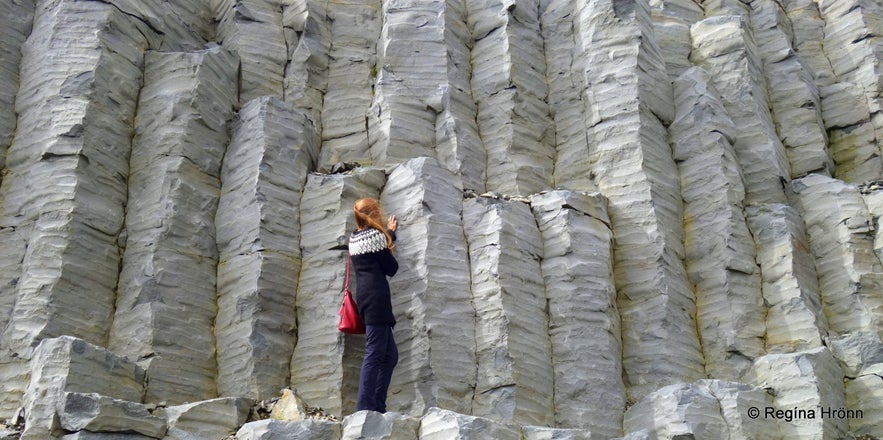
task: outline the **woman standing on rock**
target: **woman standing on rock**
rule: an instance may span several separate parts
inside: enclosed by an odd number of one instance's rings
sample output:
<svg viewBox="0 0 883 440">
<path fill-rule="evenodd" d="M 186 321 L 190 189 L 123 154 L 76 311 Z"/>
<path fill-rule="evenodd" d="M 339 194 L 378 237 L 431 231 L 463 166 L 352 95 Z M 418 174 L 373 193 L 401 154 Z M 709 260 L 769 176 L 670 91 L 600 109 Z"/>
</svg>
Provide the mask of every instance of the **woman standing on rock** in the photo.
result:
<svg viewBox="0 0 883 440">
<path fill-rule="evenodd" d="M 392 311 L 391 298 L 387 276 L 394 276 L 398 269 L 398 264 L 393 254 L 397 220 L 395 216 L 388 216 L 385 229 L 383 225 L 383 215 L 378 201 L 371 198 L 363 198 L 354 203 L 354 212 L 357 228 L 351 235 L 349 241 L 349 252 L 357 283 L 356 300 L 359 313 L 366 327 L 367 338 L 365 354 L 362 367 L 357 402 L 357 410 L 370 410 L 382 413 L 386 412 L 386 398 L 394 367 L 398 362 L 398 352 L 392 331 L 396 321 Z"/>
</svg>

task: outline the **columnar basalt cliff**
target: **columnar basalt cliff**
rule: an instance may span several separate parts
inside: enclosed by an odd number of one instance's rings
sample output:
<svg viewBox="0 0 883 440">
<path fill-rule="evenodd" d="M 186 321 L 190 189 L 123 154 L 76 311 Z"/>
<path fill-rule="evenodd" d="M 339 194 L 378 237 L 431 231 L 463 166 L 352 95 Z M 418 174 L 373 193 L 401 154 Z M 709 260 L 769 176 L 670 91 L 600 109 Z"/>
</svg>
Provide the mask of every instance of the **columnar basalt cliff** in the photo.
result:
<svg viewBox="0 0 883 440">
<path fill-rule="evenodd" d="M 0 414 L 0 438 L 145 439 L 391 438 L 396 439 L 883 439 L 883 121 L 883 3 L 871 0 L 2 0 L 0 7 Z M 360 197 L 377 197 L 399 220 L 397 251 L 401 271 L 391 280 L 400 357 L 389 395 L 389 413 L 354 412 L 364 338 L 336 331 L 352 205 Z M 260 421 L 259 411 L 286 389 L 331 417 Z"/>
</svg>

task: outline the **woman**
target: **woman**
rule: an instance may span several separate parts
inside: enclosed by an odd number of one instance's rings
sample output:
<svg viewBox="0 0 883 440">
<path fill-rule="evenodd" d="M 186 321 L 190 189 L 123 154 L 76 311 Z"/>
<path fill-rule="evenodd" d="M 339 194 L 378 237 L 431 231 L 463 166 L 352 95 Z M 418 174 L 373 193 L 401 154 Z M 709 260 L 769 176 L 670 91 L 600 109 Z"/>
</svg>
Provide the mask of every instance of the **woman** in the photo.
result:
<svg viewBox="0 0 883 440">
<path fill-rule="evenodd" d="M 357 406 L 357 410 L 370 410 L 382 413 L 386 412 L 386 397 L 393 370 L 398 361 L 398 353 L 392 332 L 396 321 L 392 311 L 390 291 L 386 276 L 394 276 L 398 269 L 398 264 L 393 254 L 397 220 L 395 216 L 389 216 L 385 229 L 382 223 L 383 216 L 378 200 L 366 198 L 357 201 L 354 206 L 354 212 L 357 228 L 350 237 L 349 244 L 351 263 L 357 282 L 356 300 L 359 313 L 366 327 L 367 338 L 365 354 L 361 372 Z"/>
</svg>

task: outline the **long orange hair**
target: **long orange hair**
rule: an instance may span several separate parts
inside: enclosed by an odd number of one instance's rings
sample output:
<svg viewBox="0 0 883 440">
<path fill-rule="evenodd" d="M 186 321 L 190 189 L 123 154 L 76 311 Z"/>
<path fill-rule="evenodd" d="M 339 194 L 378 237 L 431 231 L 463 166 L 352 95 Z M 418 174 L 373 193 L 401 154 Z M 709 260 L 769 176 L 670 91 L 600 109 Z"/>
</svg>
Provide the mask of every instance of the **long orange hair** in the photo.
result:
<svg viewBox="0 0 883 440">
<path fill-rule="evenodd" d="M 374 228 L 380 231 L 385 235 L 387 242 L 387 247 L 390 251 L 394 251 L 395 246 L 391 236 L 384 225 L 383 221 L 384 215 L 379 203 L 376 199 L 370 198 L 362 198 L 355 202 L 353 208 L 356 225 L 360 231 L 369 227 Z"/>
</svg>

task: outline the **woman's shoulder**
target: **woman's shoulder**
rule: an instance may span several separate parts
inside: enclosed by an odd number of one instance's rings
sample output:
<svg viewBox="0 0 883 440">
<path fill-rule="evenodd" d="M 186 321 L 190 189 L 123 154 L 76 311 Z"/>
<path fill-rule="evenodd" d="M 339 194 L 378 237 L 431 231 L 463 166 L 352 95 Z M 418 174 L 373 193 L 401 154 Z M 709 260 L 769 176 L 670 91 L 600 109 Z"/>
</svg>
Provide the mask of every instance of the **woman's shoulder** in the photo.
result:
<svg viewBox="0 0 883 440">
<path fill-rule="evenodd" d="M 367 228 L 363 230 L 356 230 L 351 234 L 349 242 L 349 251 L 351 255 L 359 255 L 382 251 L 387 248 L 387 243 L 385 235 L 380 231 L 374 228 Z"/>
</svg>

